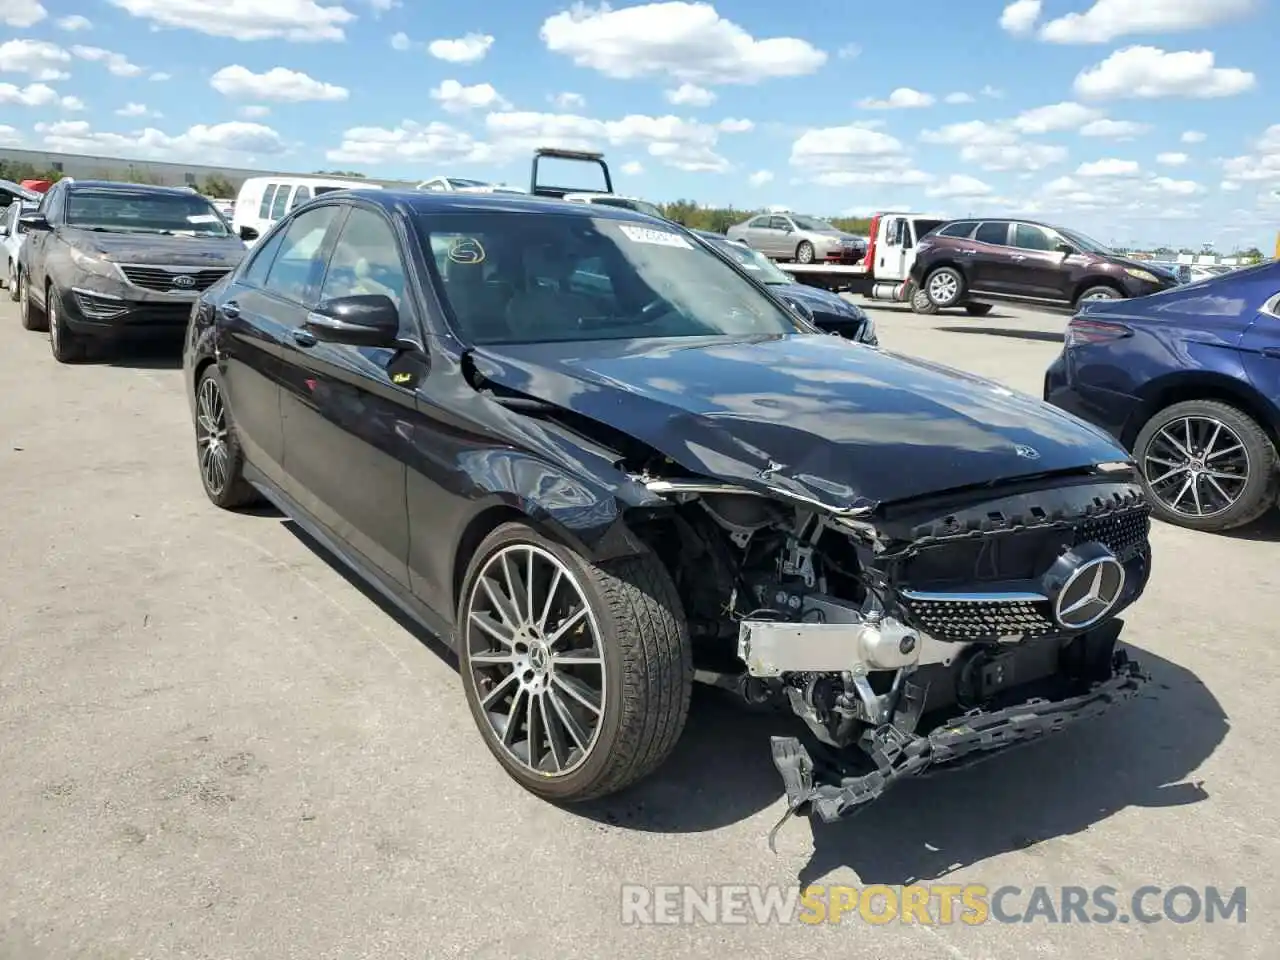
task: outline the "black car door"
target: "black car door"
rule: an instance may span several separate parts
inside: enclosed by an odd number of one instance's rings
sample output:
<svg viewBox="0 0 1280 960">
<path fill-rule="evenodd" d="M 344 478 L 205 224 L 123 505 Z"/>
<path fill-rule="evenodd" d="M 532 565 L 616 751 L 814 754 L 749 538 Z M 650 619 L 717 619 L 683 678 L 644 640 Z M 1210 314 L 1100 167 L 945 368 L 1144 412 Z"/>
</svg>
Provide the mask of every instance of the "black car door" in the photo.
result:
<svg viewBox="0 0 1280 960">
<path fill-rule="evenodd" d="M 318 284 L 321 261 L 316 257 L 342 208 L 330 205 L 301 215 L 281 225 L 261 241 L 219 305 L 223 375 L 240 442 L 249 461 L 277 486 L 284 488 L 284 440 L 281 413 L 281 381 L 284 374 L 282 351 L 291 331 L 304 319 L 306 293 Z"/>
<path fill-rule="evenodd" d="M 305 309 L 284 343 L 285 378 L 282 399 L 286 493 L 373 568 L 408 588 L 409 528 L 405 493 L 407 446 L 411 440 L 417 380 L 411 359 L 396 349 L 353 346 L 318 340 L 304 329 Z M 343 296 L 385 294 L 399 306 L 404 334 L 417 338 L 413 299 L 406 295 L 406 270 L 401 241 L 390 218 L 372 206 L 352 205 L 336 231 L 322 281 L 306 299 L 306 308 Z"/>
<path fill-rule="evenodd" d="M 1002 221 L 983 222 L 974 233 L 971 241 L 962 243 L 960 252 L 968 269 L 968 281 L 972 290 L 997 293 L 1007 292 L 1015 268 L 1014 251 L 1009 245 L 1010 223 Z"/>
</svg>

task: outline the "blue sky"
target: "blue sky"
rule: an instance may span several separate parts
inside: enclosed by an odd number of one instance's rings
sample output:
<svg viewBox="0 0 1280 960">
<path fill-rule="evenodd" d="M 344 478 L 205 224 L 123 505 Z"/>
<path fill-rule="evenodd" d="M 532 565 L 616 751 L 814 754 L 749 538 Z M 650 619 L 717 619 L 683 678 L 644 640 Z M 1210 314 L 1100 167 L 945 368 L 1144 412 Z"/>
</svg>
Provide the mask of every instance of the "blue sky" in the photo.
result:
<svg viewBox="0 0 1280 960">
<path fill-rule="evenodd" d="M 410 0 L 0 0 L 0 144 L 121 156 L 304 170 L 340 167 L 383 177 L 423 178 L 443 173 L 524 184 L 532 146 L 559 144 L 603 149 L 615 170 L 616 190 L 661 201 L 680 198 L 749 208 L 774 205 L 828 215 L 908 208 L 952 215 L 1017 213 L 1072 225 L 1108 242 L 1274 246 L 1280 218 L 1280 116 L 1276 108 L 1274 42 L 1280 17 L 1273 0 L 1035 0 L 877 4 L 832 0 L 571 4 L 558 0 L 495 0 L 466 4 Z"/>
</svg>

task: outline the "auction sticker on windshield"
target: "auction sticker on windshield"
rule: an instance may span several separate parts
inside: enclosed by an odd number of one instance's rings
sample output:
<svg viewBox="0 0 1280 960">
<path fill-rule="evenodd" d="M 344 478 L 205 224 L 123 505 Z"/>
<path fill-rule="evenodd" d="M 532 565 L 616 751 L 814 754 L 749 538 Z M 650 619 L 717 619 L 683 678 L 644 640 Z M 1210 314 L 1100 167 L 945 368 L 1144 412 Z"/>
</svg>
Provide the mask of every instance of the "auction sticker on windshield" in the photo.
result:
<svg viewBox="0 0 1280 960">
<path fill-rule="evenodd" d="M 651 244 L 686 249 L 693 249 L 692 245 L 682 237 L 676 234 L 665 231 L 629 225 L 619 225 L 619 229 L 626 237 L 634 242 Z"/>
<path fill-rule="evenodd" d="M 204 223 L 216 223 L 220 222 L 221 218 L 215 214 L 195 214 L 187 217 L 188 222 L 195 224 Z"/>
</svg>

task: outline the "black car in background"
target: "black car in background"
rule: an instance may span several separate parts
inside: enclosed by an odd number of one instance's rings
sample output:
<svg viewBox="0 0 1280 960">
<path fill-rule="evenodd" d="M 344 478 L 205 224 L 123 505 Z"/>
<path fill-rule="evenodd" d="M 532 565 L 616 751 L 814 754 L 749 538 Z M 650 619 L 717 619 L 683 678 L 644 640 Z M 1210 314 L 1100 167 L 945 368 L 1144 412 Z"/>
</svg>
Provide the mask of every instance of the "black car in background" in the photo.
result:
<svg viewBox="0 0 1280 960">
<path fill-rule="evenodd" d="M 52 353 L 61 363 L 88 359 L 100 344 L 129 338 L 167 336 L 179 339 L 197 296 L 227 275 L 245 255 L 246 247 L 210 202 L 190 189 L 64 179 L 49 189 L 37 209 L 19 218 L 26 232 L 17 279 L 23 326 L 30 330 L 49 330 Z"/>
<path fill-rule="evenodd" d="M 1148 510 L 1128 455 L 1108 436 L 1039 401 L 926 362 L 897 357 L 821 332 L 682 227 L 624 210 L 530 198 L 377 191 L 331 193 L 295 209 L 265 235 L 242 265 L 201 297 L 192 315 L 183 360 L 200 476 L 209 500 L 229 509 L 265 496 L 378 590 L 458 650 L 462 688 L 486 746 L 518 783 L 541 796 L 566 802 L 611 794 L 653 772 L 683 731 L 694 677 L 795 712 L 771 747 L 794 810 L 806 804 L 825 820 L 842 817 L 904 775 L 1049 733 L 1136 693 L 1143 676 L 1117 647 L 1120 612 L 1142 595 L 1149 573 Z"/>
<path fill-rule="evenodd" d="M 910 278 L 937 309 L 957 306 L 971 297 L 1062 307 L 1076 307 L 1085 301 L 1139 297 L 1177 286 L 1179 278 L 1173 271 L 1151 263 L 1129 259 L 1076 231 L 1025 220 L 992 219 L 954 221 L 940 226 L 920 240 Z"/>
<path fill-rule="evenodd" d="M 797 313 L 824 331 L 872 346 L 879 345 L 874 322 L 861 307 L 832 292 L 800 283 L 791 275 L 778 268 L 771 259 L 741 242 L 729 240 L 726 236 L 707 231 L 693 230 L 695 234 L 708 243 L 718 252 L 728 257 L 757 280 L 772 288 L 774 293 L 794 307 Z"/>
</svg>

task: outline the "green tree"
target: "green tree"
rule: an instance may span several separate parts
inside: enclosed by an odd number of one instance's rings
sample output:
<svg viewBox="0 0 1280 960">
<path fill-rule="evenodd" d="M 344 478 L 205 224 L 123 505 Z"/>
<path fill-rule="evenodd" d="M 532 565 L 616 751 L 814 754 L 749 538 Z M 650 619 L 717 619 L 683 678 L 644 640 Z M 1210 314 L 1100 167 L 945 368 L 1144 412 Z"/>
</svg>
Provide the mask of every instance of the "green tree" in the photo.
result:
<svg viewBox="0 0 1280 960">
<path fill-rule="evenodd" d="M 363 179 L 367 179 L 367 175 L 361 172 L 355 171 L 331 170 L 317 170 L 312 174 L 319 176 L 328 176 Z"/>
<path fill-rule="evenodd" d="M 237 192 L 236 188 L 229 179 L 219 174 L 211 174 L 204 179 L 203 184 L 199 189 L 202 194 L 219 199 L 227 199 L 234 198 Z"/>
</svg>

